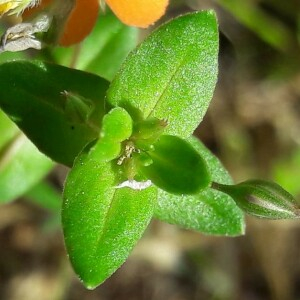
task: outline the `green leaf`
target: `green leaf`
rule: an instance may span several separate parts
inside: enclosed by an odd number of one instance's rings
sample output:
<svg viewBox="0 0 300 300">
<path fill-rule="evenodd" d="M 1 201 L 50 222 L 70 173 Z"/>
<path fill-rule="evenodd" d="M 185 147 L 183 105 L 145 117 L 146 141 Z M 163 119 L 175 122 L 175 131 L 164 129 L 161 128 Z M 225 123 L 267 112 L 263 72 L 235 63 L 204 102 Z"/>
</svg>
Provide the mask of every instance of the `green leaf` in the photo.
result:
<svg viewBox="0 0 300 300">
<path fill-rule="evenodd" d="M 176 224 L 184 228 L 196 230 L 206 234 L 215 235 L 221 235 L 234 236 L 243 234 L 245 229 L 243 214 L 232 199 L 228 196 L 211 188 L 207 188 L 195 195 L 190 195 L 178 196 L 169 194 L 162 190 L 159 190 L 158 199 L 158 204 L 155 210 L 155 217 L 161 220 L 172 224 Z M 210 152 L 200 141 L 193 137 L 187 139 L 205 160 L 212 177 L 213 181 L 226 183 L 230 184 L 232 182 L 230 177 L 227 172 L 216 157 L 210 153 Z"/>
<path fill-rule="evenodd" d="M 1 153 L 0 164 L 0 202 L 5 203 L 13 200 L 24 194 L 26 192 L 39 182 L 53 167 L 54 163 L 38 151 L 34 145 L 22 134 L 19 134 L 9 143 Z"/>
<path fill-rule="evenodd" d="M 56 214 L 59 213 L 60 215 L 62 199 L 61 193 L 50 184 L 46 182 L 42 181 L 43 182 L 40 182 L 27 192 L 24 196 L 29 199 L 34 203 Z"/>
<path fill-rule="evenodd" d="M 95 150 L 90 152 L 86 148 L 81 155 L 76 159 L 75 163 L 66 180 L 63 198 L 64 198 L 62 214 L 62 218 L 65 241 L 68 254 L 74 269 L 87 288 L 93 289 L 114 273 L 125 261 L 133 247 L 140 238 L 152 217 L 158 189 L 152 187 L 141 190 L 134 190 L 127 188 L 116 188 L 119 183 L 113 170 L 116 166 L 116 162 L 103 163 Z"/>
<path fill-rule="evenodd" d="M 272 170 L 272 179 L 276 182 L 282 186 L 292 194 L 298 196 L 300 195 L 300 187 L 299 183 L 300 173 L 300 148 L 296 148 L 292 153 L 289 153 L 288 157 L 284 158 L 280 158 L 273 163 Z"/>
<path fill-rule="evenodd" d="M 107 94 L 108 102 L 114 106 L 122 106 L 129 112 L 134 109 L 138 109 L 142 112 L 144 119 L 148 117 L 155 117 L 162 120 L 167 118 L 169 125 L 164 133 L 185 138 L 190 136 L 204 116 L 213 94 L 217 78 L 218 52 L 218 32 L 215 14 L 211 11 L 205 11 L 185 15 L 173 20 L 157 29 L 134 51 L 128 56 L 121 69 L 112 82 Z"/>
<path fill-rule="evenodd" d="M 14 137 L 19 133 L 19 130 L 15 124 L 0 110 L 0 133 L 1 131 L 0 138 L 0 150 Z"/>
<path fill-rule="evenodd" d="M 55 48 L 53 54 L 57 62 L 69 66 L 73 64 L 74 68 L 91 72 L 109 80 L 112 80 L 119 68 L 121 64 L 125 59 L 129 52 L 136 46 L 138 37 L 138 29 L 124 25 L 119 19 L 114 16 L 111 12 L 107 11 L 105 15 L 101 14 L 92 32 L 84 41 L 80 46 L 79 51 L 77 46 L 70 48 Z M 75 55 L 77 61 L 72 61 Z"/>
<path fill-rule="evenodd" d="M 165 191 L 176 194 L 194 194 L 207 187 L 210 183 L 210 177 L 205 162 L 196 150 L 187 142 L 175 136 L 162 135 L 154 145 L 154 151 L 149 151 L 148 153 L 152 160 L 152 164 L 140 168 L 143 174 L 156 185 Z"/>
<path fill-rule="evenodd" d="M 27 58 L 28 60 L 28 56 L 26 52 L 26 51 L 11 52 L 5 51 L 7 52 L 1 52 L 0 59 L 0 64 L 6 62 L 16 60 L 25 59 Z M 0 34 L 2 35 L 5 32 L 1 32 Z"/>
<path fill-rule="evenodd" d="M 26 193 L 24 196 L 26 200 L 45 209 L 50 212 L 42 225 L 42 230 L 45 234 L 59 230 L 61 230 L 61 216 L 62 196 L 57 189 L 46 181 L 41 181 Z"/>
<path fill-rule="evenodd" d="M 91 141 L 98 138 L 100 129 L 100 121 L 104 113 L 104 102 L 105 92 L 108 86 L 108 82 L 94 75 L 71 69 L 51 64 L 39 62 L 15 61 L 0 65 L 0 106 L 4 111 L 22 130 L 35 144 L 41 151 L 56 161 L 64 164 L 68 166 L 72 166 L 74 159 L 83 148 Z M 87 110 L 87 103 L 92 103 L 91 107 L 92 111 Z"/>
</svg>

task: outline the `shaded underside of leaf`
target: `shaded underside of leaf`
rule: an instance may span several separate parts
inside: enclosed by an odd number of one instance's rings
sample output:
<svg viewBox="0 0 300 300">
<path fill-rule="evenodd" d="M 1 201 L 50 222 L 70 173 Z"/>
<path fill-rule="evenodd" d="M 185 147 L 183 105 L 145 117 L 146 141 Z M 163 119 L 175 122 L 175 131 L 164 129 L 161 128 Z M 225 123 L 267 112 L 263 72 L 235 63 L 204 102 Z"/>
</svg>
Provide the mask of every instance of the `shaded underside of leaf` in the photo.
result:
<svg viewBox="0 0 300 300">
<path fill-rule="evenodd" d="M 104 113 L 104 100 L 105 94 L 108 84 L 105 80 L 91 74 L 86 73 L 51 64 L 39 62 L 15 61 L 0 65 L 0 106 L 5 112 L 24 132 L 36 145 L 39 149 L 54 160 L 67 165 L 71 166 L 75 158 L 85 145 L 92 140 L 98 137 L 100 126 L 99 122 Z M 95 109 L 91 115 L 88 123 L 81 123 L 69 121 L 73 118 L 69 116 L 65 110 L 65 101 L 64 94 L 65 92 L 84 97 L 95 103 Z"/>
</svg>

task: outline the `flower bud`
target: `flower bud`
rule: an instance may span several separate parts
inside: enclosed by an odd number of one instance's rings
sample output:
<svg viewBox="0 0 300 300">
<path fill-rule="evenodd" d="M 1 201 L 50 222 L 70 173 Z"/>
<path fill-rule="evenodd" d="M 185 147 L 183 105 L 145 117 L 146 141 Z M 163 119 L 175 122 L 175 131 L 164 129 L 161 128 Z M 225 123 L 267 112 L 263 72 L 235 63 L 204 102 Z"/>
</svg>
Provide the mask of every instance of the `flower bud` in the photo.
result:
<svg viewBox="0 0 300 300">
<path fill-rule="evenodd" d="M 152 145 L 157 141 L 160 136 L 161 136 L 168 124 L 166 120 L 162 120 L 155 118 L 151 118 L 142 121 L 135 124 L 133 136 L 133 138 L 135 142 L 136 147 L 145 151 L 147 151 L 151 150 Z"/>
<path fill-rule="evenodd" d="M 82 96 L 68 91 L 64 91 L 60 94 L 63 96 L 64 100 L 63 107 L 65 115 L 69 122 L 77 124 L 82 124 L 87 123 L 91 115 L 94 111 L 95 107 L 93 101 Z"/>
<path fill-rule="evenodd" d="M 150 118 L 145 120 L 144 120 L 135 124 L 135 129 L 134 135 L 135 133 L 136 138 L 143 139 L 149 139 L 157 137 L 161 135 L 168 124 L 166 120 L 162 120 L 157 118 Z"/>
<path fill-rule="evenodd" d="M 250 180 L 234 185 L 225 185 L 217 183 L 212 183 L 212 188 L 216 189 L 229 195 L 243 211 L 250 215 L 270 219 L 291 219 L 300 217 L 300 211 L 299 206 L 294 197 L 276 183 L 260 180 Z"/>
</svg>

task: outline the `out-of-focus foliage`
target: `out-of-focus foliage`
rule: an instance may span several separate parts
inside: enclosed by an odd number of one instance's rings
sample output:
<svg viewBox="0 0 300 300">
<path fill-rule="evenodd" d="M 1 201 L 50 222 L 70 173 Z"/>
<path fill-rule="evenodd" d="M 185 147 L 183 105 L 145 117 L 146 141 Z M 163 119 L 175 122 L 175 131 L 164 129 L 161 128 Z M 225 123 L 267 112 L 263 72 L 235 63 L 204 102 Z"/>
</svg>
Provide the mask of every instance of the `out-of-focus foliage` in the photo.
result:
<svg viewBox="0 0 300 300">
<path fill-rule="evenodd" d="M 105 14 L 101 14 L 93 31 L 84 41 L 81 45 L 77 45 L 69 48 L 55 48 L 49 53 L 53 61 L 60 64 L 82 70 L 88 71 L 98 75 L 108 80 L 112 80 L 115 74 L 118 70 L 121 64 L 131 50 L 136 46 L 138 37 L 138 28 L 130 27 L 123 25 L 109 10 Z"/>
<path fill-rule="evenodd" d="M 13 122 L 0 110 L 0 130 L 1 134 L 0 141 L 0 203 L 6 203 L 16 199 L 21 196 L 41 180 L 53 167 L 54 163 L 39 152 L 37 148 L 28 140 L 24 134 L 20 132 Z"/>
<path fill-rule="evenodd" d="M 297 0 L 284 1 L 274 0 L 263 0 L 259 1 L 247 0 L 242 1 L 236 0 L 187 0 L 187 6 L 193 9 L 201 9 L 211 7 L 217 10 L 220 22 L 220 30 L 232 44 L 234 53 L 239 59 L 239 72 L 245 72 L 244 76 L 248 76 L 254 71 L 256 75 L 276 78 L 283 78 L 293 76 L 298 72 L 300 65 L 299 20 L 300 2 Z"/>
<path fill-rule="evenodd" d="M 272 172 L 274 180 L 284 187 L 286 189 L 296 196 L 300 197 L 300 186 L 299 182 L 300 176 L 300 148 L 296 149 L 291 153 L 289 157 L 285 157 L 275 161 L 273 167 L 273 172 Z"/>
</svg>

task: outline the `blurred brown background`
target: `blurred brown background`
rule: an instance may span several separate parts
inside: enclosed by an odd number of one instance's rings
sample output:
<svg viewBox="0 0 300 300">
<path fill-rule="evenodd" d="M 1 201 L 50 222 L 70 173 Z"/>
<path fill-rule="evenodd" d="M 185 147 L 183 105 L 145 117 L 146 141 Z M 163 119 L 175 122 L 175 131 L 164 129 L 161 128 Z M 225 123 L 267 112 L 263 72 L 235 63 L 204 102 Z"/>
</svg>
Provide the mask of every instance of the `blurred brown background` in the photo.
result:
<svg viewBox="0 0 300 300">
<path fill-rule="evenodd" d="M 112 300 L 116 299 L 179 300 L 201 299 L 222 300 L 285 300 L 300 299 L 300 247 L 299 221 L 265 221 L 248 217 L 246 236 L 236 238 L 210 237 L 156 221 L 153 222 L 127 262 L 109 279 L 94 291 L 87 291 L 76 278 L 68 263 L 56 215 L 24 199 L 0 208 L 0 300 Z M 300 59 L 300 0 L 191 0 L 186 1 L 172 1 L 164 20 L 187 11 L 214 8 L 217 12 L 220 24 L 220 69 L 219 82 L 209 111 L 196 133 L 203 141 L 221 160 L 237 182 L 254 177 L 275 180 L 300 199 Z M 66 170 L 58 167 L 48 178 L 60 190 Z"/>
</svg>

